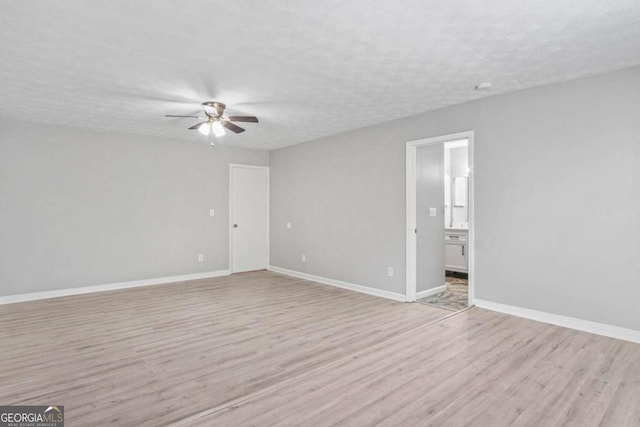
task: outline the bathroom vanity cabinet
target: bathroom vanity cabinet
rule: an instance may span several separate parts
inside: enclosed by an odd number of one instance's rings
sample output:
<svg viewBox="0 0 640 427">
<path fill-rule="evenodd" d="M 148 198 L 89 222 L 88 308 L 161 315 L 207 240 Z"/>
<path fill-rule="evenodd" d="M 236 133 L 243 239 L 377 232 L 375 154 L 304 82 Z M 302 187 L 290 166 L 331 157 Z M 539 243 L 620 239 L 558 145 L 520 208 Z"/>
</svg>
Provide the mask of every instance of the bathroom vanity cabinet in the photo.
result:
<svg viewBox="0 0 640 427">
<path fill-rule="evenodd" d="M 445 270 L 464 273 L 468 273 L 468 230 L 464 229 L 451 229 L 445 229 Z"/>
</svg>

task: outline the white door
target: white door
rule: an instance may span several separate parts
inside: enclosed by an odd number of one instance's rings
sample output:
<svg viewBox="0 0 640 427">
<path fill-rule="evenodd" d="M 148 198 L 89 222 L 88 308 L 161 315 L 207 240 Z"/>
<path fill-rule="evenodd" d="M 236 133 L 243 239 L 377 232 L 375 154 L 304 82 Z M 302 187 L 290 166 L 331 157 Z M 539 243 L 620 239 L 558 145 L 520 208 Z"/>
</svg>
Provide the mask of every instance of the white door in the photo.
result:
<svg viewBox="0 0 640 427">
<path fill-rule="evenodd" d="M 269 246 L 268 242 L 269 182 L 269 169 L 265 167 L 242 165 L 230 165 L 230 211 L 231 271 L 235 273 L 239 272 L 266 269 L 268 262 L 268 252 Z"/>
</svg>

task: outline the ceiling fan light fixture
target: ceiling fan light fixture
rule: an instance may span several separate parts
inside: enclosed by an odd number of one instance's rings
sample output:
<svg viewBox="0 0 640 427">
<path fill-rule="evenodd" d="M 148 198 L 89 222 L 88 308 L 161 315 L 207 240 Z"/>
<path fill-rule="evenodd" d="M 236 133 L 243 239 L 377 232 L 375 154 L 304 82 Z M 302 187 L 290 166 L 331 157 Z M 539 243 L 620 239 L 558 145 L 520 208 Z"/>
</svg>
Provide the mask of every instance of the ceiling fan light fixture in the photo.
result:
<svg viewBox="0 0 640 427">
<path fill-rule="evenodd" d="M 198 127 L 198 131 L 204 135 L 209 135 L 212 126 L 207 122 L 208 123 L 204 123 Z"/>
<path fill-rule="evenodd" d="M 216 121 L 211 124 L 211 130 L 216 137 L 221 137 L 225 135 L 226 133 L 223 126 L 222 125 L 219 121 Z"/>
<path fill-rule="evenodd" d="M 236 134 L 243 133 L 245 129 L 235 124 L 234 121 L 252 123 L 259 123 L 258 117 L 252 116 L 224 116 L 225 104 L 214 101 L 207 101 L 202 104 L 204 116 L 186 115 L 178 115 L 170 114 L 165 117 L 179 117 L 192 118 L 204 120 L 189 127 L 189 130 L 197 130 L 202 134 L 209 137 L 211 143 L 215 137 L 223 137 L 226 133 L 225 128 Z"/>
</svg>

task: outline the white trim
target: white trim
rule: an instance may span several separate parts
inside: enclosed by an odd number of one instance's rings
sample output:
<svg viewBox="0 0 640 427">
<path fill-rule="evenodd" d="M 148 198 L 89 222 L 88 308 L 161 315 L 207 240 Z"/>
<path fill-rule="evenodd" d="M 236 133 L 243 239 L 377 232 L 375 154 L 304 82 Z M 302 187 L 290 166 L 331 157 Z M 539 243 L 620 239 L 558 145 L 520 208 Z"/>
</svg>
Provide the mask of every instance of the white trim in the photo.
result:
<svg viewBox="0 0 640 427">
<path fill-rule="evenodd" d="M 446 290 L 446 285 L 442 285 L 437 287 L 418 292 L 416 292 L 415 298 L 418 299 L 425 298 L 436 294 L 442 292 Z"/>
<path fill-rule="evenodd" d="M 532 320 L 542 322 L 595 334 L 637 343 L 640 343 L 640 331 L 596 322 L 555 314 L 504 304 L 479 299 L 475 299 L 475 303 L 477 307 L 493 311 L 499 312 Z"/>
<path fill-rule="evenodd" d="M 229 261 L 228 268 L 231 273 L 233 273 L 233 202 L 234 204 L 233 195 L 233 168 L 236 166 L 233 164 L 229 164 L 229 203 L 228 210 L 229 208 L 228 229 L 228 236 L 229 246 L 228 255 Z"/>
<path fill-rule="evenodd" d="M 219 270 L 200 273 L 189 274 L 131 281 L 83 287 L 62 289 L 49 291 L 12 295 L 4 296 L 0 296 L 0 304 L 7 304 L 68 296 L 107 291 L 132 288 L 144 286 L 156 285 L 217 277 L 230 275 L 230 270 Z"/>
<path fill-rule="evenodd" d="M 468 236 L 468 306 L 472 308 L 475 304 L 475 288 L 476 284 L 475 277 L 475 256 L 476 252 L 475 239 L 475 232 L 476 230 L 475 223 L 475 150 L 474 131 L 469 131 L 468 160 L 469 173 L 468 180 L 469 204 L 468 213 L 469 217 Z"/>
<path fill-rule="evenodd" d="M 416 209 L 416 169 L 417 147 L 466 139 L 468 140 L 469 183 L 469 220 L 468 243 L 469 252 L 468 281 L 469 290 L 468 297 L 468 307 L 474 306 L 475 284 L 475 238 L 474 167 L 474 130 L 406 142 L 406 276 L 406 301 L 416 301 L 417 240 L 415 230 L 417 226 Z"/>
<path fill-rule="evenodd" d="M 265 265 L 268 269 L 270 262 L 270 167 L 268 166 L 253 165 L 230 163 L 229 166 L 229 226 L 228 230 L 229 236 L 229 270 L 232 275 L 233 271 L 233 175 L 232 170 L 235 168 L 266 170 L 267 174 L 267 184 L 266 193 L 267 198 L 266 217 L 267 226 L 266 227 L 266 237 L 267 249 Z"/>
<path fill-rule="evenodd" d="M 416 161 L 417 154 L 416 147 L 407 143 L 406 148 L 406 246 L 406 271 L 405 275 L 406 279 L 405 289 L 406 300 L 411 302 L 416 300 L 417 280 L 417 238 L 416 234 L 417 222 L 417 218 L 416 214 L 417 204 Z"/>
<path fill-rule="evenodd" d="M 268 270 L 278 273 L 322 284 L 362 293 L 383 298 L 390 299 L 396 301 L 405 302 L 405 295 L 399 293 L 372 288 L 370 287 L 318 276 L 274 266 L 269 266 Z"/>
<path fill-rule="evenodd" d="M 240 168 L 250 169 L 267 170 L 267 172 L 270 168 L 269 166 L 257 165 L 241 164 L 233 163 L 229 163 L 229 167 Z"/>
</svg>

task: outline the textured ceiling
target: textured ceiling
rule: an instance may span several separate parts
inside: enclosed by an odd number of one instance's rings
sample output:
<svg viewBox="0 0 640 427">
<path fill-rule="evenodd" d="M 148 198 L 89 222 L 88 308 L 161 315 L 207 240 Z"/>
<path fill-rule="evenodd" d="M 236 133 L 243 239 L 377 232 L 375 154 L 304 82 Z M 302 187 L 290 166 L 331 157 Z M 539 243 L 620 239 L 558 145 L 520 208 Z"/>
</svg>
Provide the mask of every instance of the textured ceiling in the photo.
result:
<svg viewBox="0 0 640 427">
<path fill-rule="evenodd" d="M 486 96 L 472 89 L 479 81 L 492 81 L 494 94 L 595 74 L 640 64 L 640 0 L 440 0 L 367 1 L 146 0 L 48 0 L 34 1 L 0 0 L 0 116 L 82 127 L 181 138 L 196 142 L 204 139 L 198 132 L 185 130 L 194 120 L 163 118 L 165 113 L 186 114 L 197 112 L 200 101 L 217 100 L 228 104 L 228 112 L 258 115 L 260 124 L 245 124 L 246 133 L 222 137 L 222 144 L 267 149 L 273 149 Z"/>
</svg>

